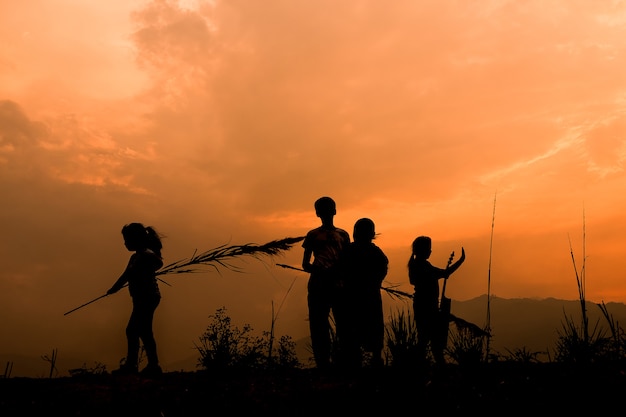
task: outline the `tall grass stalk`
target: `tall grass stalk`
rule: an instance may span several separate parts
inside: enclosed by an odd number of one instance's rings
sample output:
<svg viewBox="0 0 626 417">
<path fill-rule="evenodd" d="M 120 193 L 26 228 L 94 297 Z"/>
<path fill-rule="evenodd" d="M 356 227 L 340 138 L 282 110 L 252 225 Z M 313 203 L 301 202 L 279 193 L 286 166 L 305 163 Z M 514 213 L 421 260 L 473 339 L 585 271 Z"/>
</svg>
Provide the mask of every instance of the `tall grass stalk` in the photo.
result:
<svg viewBox="0 0 626 417">
<path fill-rule="evenodd" d="M 13 367 L 13 363 L 12 361 L 8 361 L 6 365 L 3 378 L 9 378 L 11 374 Z"/>
<path fill-rule="evenodd" d="M 50 378 L 52 378 L 56 371 L 57 372 L 56 364 L 58 351 L 58 350 L 53 348 L 51 356 L 46 355 L 42 355 L 42 359 L 45 361 L 50 363 L 49 379 Z"/>
<path fill-rule="evenodd" d="M 291 291 L 297 279 L 294 278 L 280 304 L 275 314 L 274 309 L 274 303 L 272 300 L 272 316 L 269 335 L 268 358 L 268 363 L 272 363 L 273 353 L 273 347 L 275 336 L 275 325 L 278 318 L 278 314 L 279 314 L 288 295 Z"/>
<path fill-rule="evenodd" d="M 485 344 L 485 354 L 488 359 L 490 352 L 491 326 L 491 313 L 490 309 L 491 293 L 491 270 L 492 258 L 493 240 L 495 221 L 496 199 L 497 192 L 494 196 L 491 229 L 490 243 L 489 252 L 488 273 L 487 304 L 487 311 L 485 328 L 484 329 L 487 334 Z"/>
<path fill-rule="evenodd" d="M 556 344 L 556 359 L 561 362 L 565 362 L 585 364 L 590 364 L 598 360 L 605 359 L 610 354 L 609 347 L 609 341 L 605 334 L 606 332 L 596 323 L 591 334 L 589 328 L 589 320 L 587 312 L 585 289 L 586 285 L 586 232 L 584 210 L 583 208 L 582 258 L 582 264 L 579 273 L 570 238 L 570 252 L 574 269 L 576 280 L 581 311 L 581 324 L 578 328 L 572 318 L 565 316 L 565 321 L 562 325 L 563 331 L 559 333 L 559 337 Z"/>
<path fill-rule="evenodd" d="M 571 238 L 569 238 L 570 253 L 574 269 L 577 285 L 579 300 L 581 309 L 582 325 L 584 343 L 589 341 L 589 327 L 586 303 L 586 295 L 585 297 L 586 283 L 585 281 L 586 277 L 586 233 L 584 209 L 583 208 L 583 219 L 582 242 L 582 264 L 580 274 L 578 271 L 575 258 L 572 247 Z"/>
</svg>

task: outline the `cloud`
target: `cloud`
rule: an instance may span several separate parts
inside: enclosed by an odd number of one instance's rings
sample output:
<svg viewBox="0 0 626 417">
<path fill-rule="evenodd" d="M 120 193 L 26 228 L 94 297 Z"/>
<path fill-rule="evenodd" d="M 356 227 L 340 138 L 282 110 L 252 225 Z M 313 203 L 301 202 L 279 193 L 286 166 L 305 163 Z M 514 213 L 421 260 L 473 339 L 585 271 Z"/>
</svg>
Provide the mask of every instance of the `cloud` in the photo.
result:
<svg viewBox="0 0 626 417">
<path fill-rule="evenodd" d="M 0 210 L 4 230 L 0 248 L 8 258 L 0 282 L 1 314 L 14 318 L 24 305 L 46 307 L 28 314 L 28 325 L 38 326 L 39 314 L 53 315 L 101 293 L 117 276 L 128 258 L 118 230 L 130 220 L 151 224 L 167 235 L 165 255 L 172 261 L 226 243 L 263 242 L 282 237 L 300 235 L 318 224 L 311 204 L 321 195 L 332 195 L 338 202 L 337 224 L 350 231 L 356 218 L 372 217 L 381 233 L 379 243 L 392 258 L 390 280 L 406 284 L 405 268 L 408 246 L 416 234 L 432 234 L 443 264 L 451 249 L 464 245 L 469 252 L 464 275 L 455 290 L 460 298 L 481 294 L 484 289 L 494 197 L 497 193 L 494 270 L 500 296 L 534 296 L 541 288 L 549 296 L 571 284 L 566 233 L 579 231 L 582 208 L 586 207 L 590 244 L 603 265 L 619 265 L 621 259 L 612 248 L 619 241 L 624 189 L 624 40 L 618 23 L 625 7 L 617 3 L 550 2 L 345 1 L 183 2 L 159 0 L 148 2 L 108 2 L 106 6 L 56 2 L 47 4 L 59 19 L 46 27 L 50 9 L 33 10 L 24 1 L 0 18 L 7 47 L 0 51 L 0 185 L 7 202 Z M 271 301 L 283 297 L 294 275 L 252 262 L 246 275 L 219 274 L 181 279 L 167 293 L 161 324 L 180 340 L 194 340 L 207 315 L 223 304 L 242 319 L 270 316 Z M 86 334 L 91 321 L 104 340 L 119 336 L 111 323 L 125 323 L 127 298 L 84 311 L 62 334 Z M 291 295 L 289 317 L 306 328 L 305 276 Z M 619 283 L 607 278 L 602 294 L 622 291 Z M 284 262 L 298 265 L 301 252 L 296 248 Z M 19 334 L 20 323 L 10 323 L 12 334 Z M 168 341 L 167 349 L 179 352 L 176 342 Z"/>
<path fill-rule="evenodd" d="M 2 130 L 0 136 L 0 153 L 4 165 L 16 166 L 16 160 L 23 152 L 27 152 L 35 148 L 40 137 L 44 136 L 46 132 L 45 126 L 40 123 L 31 122 L 16 103 L 8 100 L 4 100 L 0 102 L 0 126 Z"/>
</svg>

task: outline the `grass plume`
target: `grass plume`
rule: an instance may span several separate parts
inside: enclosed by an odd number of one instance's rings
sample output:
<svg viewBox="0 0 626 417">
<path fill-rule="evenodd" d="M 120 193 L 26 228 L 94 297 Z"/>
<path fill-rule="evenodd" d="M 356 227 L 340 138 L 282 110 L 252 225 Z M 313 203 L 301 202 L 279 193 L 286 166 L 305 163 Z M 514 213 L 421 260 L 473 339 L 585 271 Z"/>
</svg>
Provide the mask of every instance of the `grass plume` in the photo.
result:
<svg viewBox="0 0 626 417">
<path fill-rule="evenodd" d="M 303 240 L 303 237 L 289 237 L 282 239 L 274 240 L 261 245 L 251 243 L 239 245 L 222 245 L 198 254 L 196 252 L 189 258 L 182 259 L 166 265 L 157 272 L 157 276 L 168 274 L 174 274 L 204 272 L 208 266 L 219 272 L 220 267 L 237 272 L 242 272 L 241 268 L 232 262 L 237 258 L 243 256 L 249 256 L 258 259 L 267 256 L 272 257 L 280 254 L 292 248 L 293 245 Z"/>
</svg>

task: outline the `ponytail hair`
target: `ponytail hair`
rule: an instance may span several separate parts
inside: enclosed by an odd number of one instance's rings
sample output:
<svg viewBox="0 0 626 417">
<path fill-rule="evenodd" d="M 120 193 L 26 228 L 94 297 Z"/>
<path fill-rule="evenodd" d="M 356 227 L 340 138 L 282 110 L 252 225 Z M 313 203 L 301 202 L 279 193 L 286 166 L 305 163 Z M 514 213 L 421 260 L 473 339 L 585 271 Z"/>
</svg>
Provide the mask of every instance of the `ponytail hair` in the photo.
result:
<svg viewBox="0 0 626 417">
<path fill-rule="evenodd" d="M 140 223 L 129 223 L 122 227 L 122 234 L 125 240 L 132 243 L 139 249 L 151 249 L 157 256 L 162 257 L 161 252 L 162 248 L 161 235 L 151 226 L 147 226 L 147 227 Z"/>
<path fill-rule="evenodd" d="M 153 227 L 149 226 L 145 228 L 147 235 L 146 246 L 154 252 L 160 257 L 162 257 L 161 253 L 162 247 L 161 237 L 157 231 Z"/>
</svg>

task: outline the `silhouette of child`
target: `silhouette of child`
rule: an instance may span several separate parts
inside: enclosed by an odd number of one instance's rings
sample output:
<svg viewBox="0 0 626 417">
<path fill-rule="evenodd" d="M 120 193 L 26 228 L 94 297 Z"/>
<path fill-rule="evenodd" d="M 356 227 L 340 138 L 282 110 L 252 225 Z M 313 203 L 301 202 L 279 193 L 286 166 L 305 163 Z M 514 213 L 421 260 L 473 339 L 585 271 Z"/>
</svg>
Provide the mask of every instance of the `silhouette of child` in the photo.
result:
<svg viewBox="0 0 626 417">
<path fill-rule="evenodd" d="M 140 339 L 143 344 L 148 362 L 146 367 L 141 371 L 141 375 L 152 376 L 160 375 L 162 371 L 160 367 L 157 352 L 157 347 L 152 328 L 154 313 L 160 302 L 161 297 L 156 276 L 156 272 L 164 265 L 161 254 L 162 245 L 160 237 L 154 228 L 138 223 L 131 223 L 123 226 L 122 231 L 125 245 L 128 250 L 133 252 L 126 268 L 119 278 L 107 292 L 107 294 L 115 293 L 128 284 L 129 292 L 132 299 L 133 308 L 126 328 L 127 346 L 127 355 L 124 363 L 113 373 L 120 374 L 138 374 L 138 364 L 140 344 Z"/>
<path fill-rule="evenodd" d="M 448 324 L 443 322 L 439 309 L 439 279 L 447 278 L 458 269 L 465 260 L 465 252 L 463 248 L 461 256 L 456 262 L 444 269 L 434 266 L 428 261 L 432 251 L 432 239 L 427 236 L 419 236 L 412 242 L 412 254 L 408 262 L 408 269 L 409 281 L 414 287 L 413 308 L 418 340 L 417 346 L 420 361 L 426 363 L 428 345 L 437 365 L 445 365 L 444 351 L 446 342 L 441 336 L 441 329 Z"/>
<path fill-rule="evenodd" d="M 350 243 L 350 236 L 345 230 L 335 227 L 334 220 L 336 213 L 336 203 L 332 198 L 325 196 L 315 201 L 314 206 L 316 214 L 322 222 L 321 226 L 311 230 L 307 233 L 302 244 L 304 251 L 302 265 L 303 270 L 310 273 L 307 287 L 308 291 L 307 299 L 309 315 L 309 324 L 312 349 L 315 362 L 318 368 L 326 368 L 330 365 L 332 346 L 330 318 L 331 311 L 336 320 L 335 304 L 337 295 L 338 278 L 335 267 L 340 254 Z"/>
<path fill-rule="evenodd" d="M 374 367 L 383 366 L 382 353 L 384 342 L 384 322 L 381 292 L 381 285 L 388 272 L 388 258 L 378 246 L 373 243 L 375 236 L 375 224 L 370 218 L 361 218 L 355 223 L 353 231 L 353 241 L 343 252 L 340 259 L 340 272 L 343 286 L 340 307 L 346 319 L 345 323 L 341 323 L 338 333 L 342 363 L 349 368 L 355 368 L 363 365 L 362 351 L 371 353 L 371 360 L 370 365 Z"/>
</svg>

